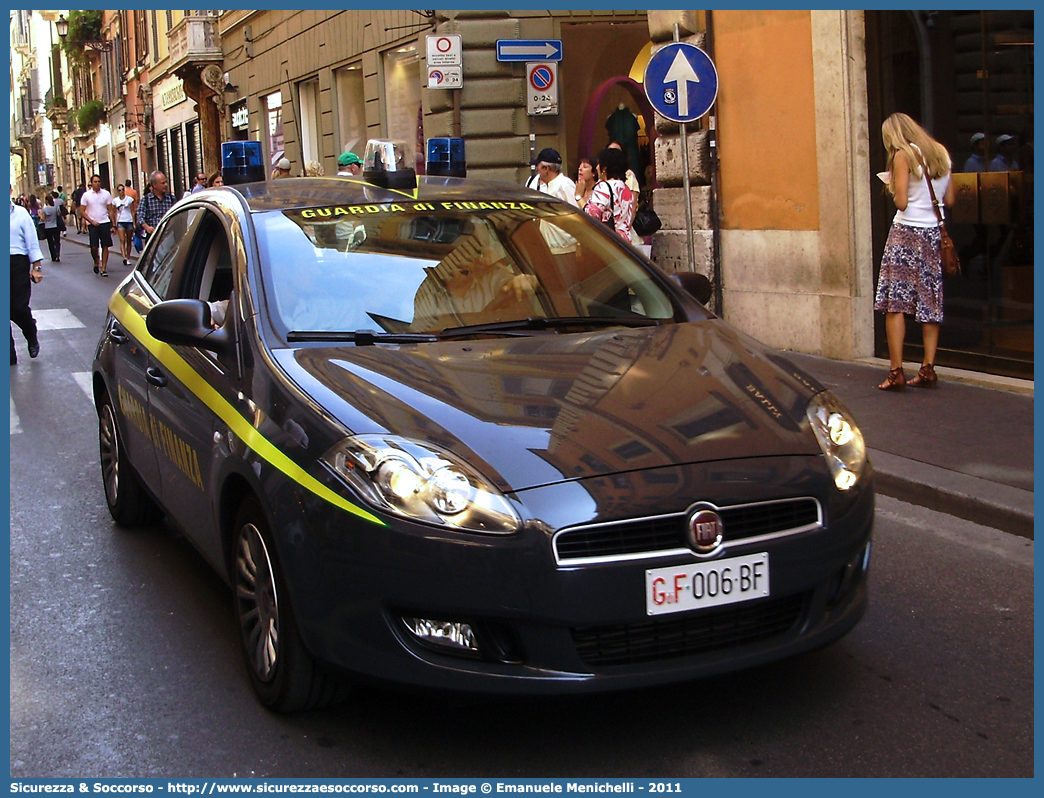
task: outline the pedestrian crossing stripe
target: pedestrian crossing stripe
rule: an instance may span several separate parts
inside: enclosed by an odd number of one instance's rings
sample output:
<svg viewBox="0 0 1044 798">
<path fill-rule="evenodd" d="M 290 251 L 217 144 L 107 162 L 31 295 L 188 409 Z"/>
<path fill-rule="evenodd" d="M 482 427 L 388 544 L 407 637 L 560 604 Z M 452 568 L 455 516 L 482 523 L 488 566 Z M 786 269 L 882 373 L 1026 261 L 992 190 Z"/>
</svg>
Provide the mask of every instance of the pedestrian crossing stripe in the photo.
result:
<svg viewBox="0 0 1044 798">
<path fill-rule="evenodd" d="M 85 328 L 84 323 L 77 318 L 72 312 L 64 308 L 55 309 L 33 309 L 33 314 L 38 330 L 55 330 Z"/>
<path fill-rule="evenodd" d="M 385 522 L 341 496 L 316 479 L 259 432 L 250 421 L 246 418 L 206 381 L 169 345 L 156 339 L 148 332 L 144 317 L 131 306 L 121 292 L 117 290 L 110 301 L 109 310 L 134 338 L 213 413 L 248 447 L 264 460 L 299 485 L 332 504 L 350 513 L 380 526 L 386 526 Z"/>
</svg>

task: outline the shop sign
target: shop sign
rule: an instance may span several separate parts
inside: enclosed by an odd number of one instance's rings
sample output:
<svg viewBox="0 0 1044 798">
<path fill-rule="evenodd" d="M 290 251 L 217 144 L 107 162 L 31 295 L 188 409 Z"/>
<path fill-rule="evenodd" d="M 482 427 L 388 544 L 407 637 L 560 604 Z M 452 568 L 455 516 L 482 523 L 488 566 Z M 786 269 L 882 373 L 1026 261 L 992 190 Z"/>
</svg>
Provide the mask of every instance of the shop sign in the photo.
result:
<svg viewBox="0 0 1044 798">
<path fill-rule="evenodd" d="M 232 110 L 232 127 L 237 130 L 242 130 L 248 128 L 249 122 L 249 117 L 248 108 L 244 102 L 242 105 Z"/>
<path fill-rule="evenodd" d="M 186 99 L 183 82 L 178 79 L 170 88 L 166 89 L 161 92 L 161 107 L 166 110 L 182 102 Z"/>
</svg>

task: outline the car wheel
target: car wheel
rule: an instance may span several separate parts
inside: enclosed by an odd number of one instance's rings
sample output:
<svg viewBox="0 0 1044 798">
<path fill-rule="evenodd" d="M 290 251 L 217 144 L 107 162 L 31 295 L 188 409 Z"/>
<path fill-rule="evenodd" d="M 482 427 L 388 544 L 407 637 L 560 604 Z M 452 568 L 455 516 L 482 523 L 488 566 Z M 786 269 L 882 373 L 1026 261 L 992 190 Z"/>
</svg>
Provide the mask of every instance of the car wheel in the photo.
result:
<svg viewBox="0 0 1044 798">
<path fill-rule="evenodd" d="M 99 443 L 100 461 L 106 502 L 111 516 L 118 525 L 129 527 L 141 526 L 158 520 L 162 512 L 145 490 L 126 457 L 110 398 L 106 394 L 99 410 Z"/>
<path fill-rule="evenodd" d="M 276 712 L 292 712 L 330 704 L 342 697 L 343 689 L 339 682 L 319 668 L 305 648 L 298 631 L 273 542 L 261 508 L 255 499 L 250 498 L 242 506 L 236 519 L 233 568 L 234 606 L 239 628 L 241 646 L 253 686 L 261 702 Z"/>
</svg>

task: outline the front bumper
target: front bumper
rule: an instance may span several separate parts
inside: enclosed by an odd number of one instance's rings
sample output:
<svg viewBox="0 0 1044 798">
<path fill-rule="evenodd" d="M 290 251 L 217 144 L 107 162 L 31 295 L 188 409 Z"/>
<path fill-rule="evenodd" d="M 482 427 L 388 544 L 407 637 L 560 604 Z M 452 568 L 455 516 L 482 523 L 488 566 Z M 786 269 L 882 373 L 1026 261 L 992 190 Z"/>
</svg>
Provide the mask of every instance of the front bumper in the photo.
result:
<svg viewBox="0 0 1044 798">
<path fill-rule="evenodd" d="M 333 670 L 422 687 L 497 693 L 557 694 L 629 688 L 673 682 L 749 667 L 816 648 L 844 635 L 860 620 L 867 606 L 867 572 L 875 500 L 869 470 L 857 486 L 843 495 L 834 488 L 819 457 L 773 458 L 729 463 L 730 472 L 762 474 L 761 480 L 744 480 L 712 497 L 719 506 L 775 499 L 794 491 L 815 497 L 822 508 L 823 526 L 787 535 L 731 544 L 722 557 L 767 552 L 771 566 L 771 595 L 726 606 L 652 617 L 645 612 L 646 569 L 693 563 L 695 555 L 680 551 L 577 565 L 556 561 L 551 539 L 564 525 L 597 523 L 609 517 L 609 504 L 596 485 L 578 481 L 529 490 L 518 495 L 529 518 L 521 534 L 503 538 L 447 534 L 396 520 L 384 529 L 351 520 L 326 504 L 296 504 L 305 514 L 273 524 L 275 530 L 295 530 L 279 542 L 303 639 L 317 660 Z M 482 652 L 477 656 L 431 648 L 407 630 L 403 616 L 467 623 L 474 629 Z M 658 470 L 677 475 L 674 489 L 690 497 L 708 500 L 708 465 Z M 636 517 L 660 509 L 665 496 L 632 496 L 625 509 Z"/>
</svg>

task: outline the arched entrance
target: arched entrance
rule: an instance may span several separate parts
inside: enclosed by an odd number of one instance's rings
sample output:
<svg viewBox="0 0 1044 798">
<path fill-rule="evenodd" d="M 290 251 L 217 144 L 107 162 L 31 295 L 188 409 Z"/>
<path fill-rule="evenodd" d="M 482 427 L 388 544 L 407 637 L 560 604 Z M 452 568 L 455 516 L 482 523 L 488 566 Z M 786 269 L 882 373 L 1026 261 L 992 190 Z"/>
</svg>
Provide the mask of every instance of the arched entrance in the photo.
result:
<svg viewBox="0 0 1044 798">
<path fill-rule="evenodd" d="M 590 156 L 594 150 L 594 135 L 597 116 L 600 108 L 609 90 L 616 86 L 623 88 L 634 101 L 640 111 L 652 153 L 652 145 L 658 134 L 655 127 L 655 112 L 645 95 L 642 85 L 628 76 L 619 75 L 602 82 L 591 94 L 585 108 L 581 121 L 578 145 L 578 157 Z M 648 187 L 656 188 L 655 171 L 655 159 L 652 158 L 652 179 Z"/>
</svg>

